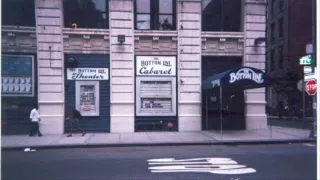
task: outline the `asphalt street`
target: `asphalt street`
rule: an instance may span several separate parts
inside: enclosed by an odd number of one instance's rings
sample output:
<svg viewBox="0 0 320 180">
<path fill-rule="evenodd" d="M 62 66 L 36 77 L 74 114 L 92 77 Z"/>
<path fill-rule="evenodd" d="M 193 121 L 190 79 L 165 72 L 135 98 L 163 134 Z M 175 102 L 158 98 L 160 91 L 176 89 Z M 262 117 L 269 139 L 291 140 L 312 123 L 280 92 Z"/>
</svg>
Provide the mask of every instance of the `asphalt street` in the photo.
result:
<svg viewBox="0 0 320 180">
<path fill-rule="evenodd" d="M 312 180 L 316 180 L 316 146 L 312 144 L 284 144 L 280 145 L 266 145 L 218 146 L 189 146 L 155 147 L 126 147 L 74 149 L 59 149 L 37 150 L 35 152 L 13 151 L 6 151 L 2 152 L 2 180 L 114 180 L 203 180 Z"/>
</svg>

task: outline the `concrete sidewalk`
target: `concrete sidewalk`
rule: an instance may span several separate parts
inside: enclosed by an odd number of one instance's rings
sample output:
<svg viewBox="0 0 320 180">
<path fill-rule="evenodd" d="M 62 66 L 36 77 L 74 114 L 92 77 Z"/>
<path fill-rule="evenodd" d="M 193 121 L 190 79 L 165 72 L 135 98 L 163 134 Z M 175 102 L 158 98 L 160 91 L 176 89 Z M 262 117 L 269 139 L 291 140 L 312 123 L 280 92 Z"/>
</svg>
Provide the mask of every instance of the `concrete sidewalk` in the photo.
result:
<svg viewBox="0 0 320 180">
<path fill-rule="evenodd" d="M 222 137 L 220 131 L 210 131 L 188 132 L 151 132 L 129 133 L 89 133 L 82 137 L 81 134 L 74 134 L 73 137 L 66 137 L 66 135 L 45 135 L 41 137 L 30 137 L 27 135 L 22 135 L 2 136 L 2 150 L 9 149 L 34 148 L 42 148 L 85 147 L 97 147 L 120 146 L 144 146 L 167 145 L 203 145 L 208 144 L 212 145 L 217 144 L 248 144 L 271 143 L 307 142 L 313 142 L 316 140 L 309 137 L 310 130 L 279 127 L 272 127 L 272 129 L 262 130 L 227 131 L 223 132 Z"/>
</svg>

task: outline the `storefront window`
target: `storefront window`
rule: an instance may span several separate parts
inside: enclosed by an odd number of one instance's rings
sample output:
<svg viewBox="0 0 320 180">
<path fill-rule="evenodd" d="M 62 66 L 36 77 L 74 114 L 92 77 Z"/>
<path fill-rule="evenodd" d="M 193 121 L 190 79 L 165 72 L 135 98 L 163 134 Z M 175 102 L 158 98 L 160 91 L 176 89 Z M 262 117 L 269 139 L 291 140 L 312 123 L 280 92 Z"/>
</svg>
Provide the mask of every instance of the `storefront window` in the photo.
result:
<svg viewBox="0 0 320 180">
<path fill-rule="evenodd" d="M 236 32 L 240 32 L 241 30 L 242 5 L 242 1 L 240 0 L 202 0 L 202 31 L 217 31 Z"/>
<path fill-rule="evenodd" d="M 175 0 L 136 0 L 135 3 L 135 28 L 137 29 L 158 30 L 175 30 L 175 23 L 176 25 L 175 16 Z"/>
<path fill-rule="evenodd" d="M 76 109 L 78 109 L 82 115 L 83 116 L 99 116 L 99 81 L 77 81 L 76 84 Z"/>
<path fill-rule="evenodd" d="M 2 96 L 27 96 L 31 97 L 34 96 L 34 57 L 32 56 L 6 55 L 2 55 Z"/>
<path fill-rule="evenodd" d="M 140 84 L 140 112 L 138 113 L 147 113 L 149 114 L 155 112 L 159 113 L 159 112 L 167 114 L 168 113 L 172 113 L 172 85 L 171 81 L 141 81 Z"/>
<path fill-rule="evenodd" d="M 1 1 L 2 5 L 2 25 L 24 26 L 31 26 L 31 27 L 35 26 L 35 7 L 34 0 L 3 0 Z"/>
<path fill-rule="evenodd" d="M 136 76 L 136 112 L 137 116 L 176 116 L 176 61 L 175 57 L 157 56 L 137 56 L 136 61 Z"/>
<path fill-rule="evenodd" d="M 105 29 L 109 27 L 108 20 L 109 16 L 108 15 L 108 0 L 80 0 L 82 1 L 76 0 L 64 0 L 63 2 L 64 16 L 64 26 L 67 27 L 72 27 L 73 23 L 77 24 L 78 29 L 79 28 L 84 28 L 101 29 Z"/>
</svg>

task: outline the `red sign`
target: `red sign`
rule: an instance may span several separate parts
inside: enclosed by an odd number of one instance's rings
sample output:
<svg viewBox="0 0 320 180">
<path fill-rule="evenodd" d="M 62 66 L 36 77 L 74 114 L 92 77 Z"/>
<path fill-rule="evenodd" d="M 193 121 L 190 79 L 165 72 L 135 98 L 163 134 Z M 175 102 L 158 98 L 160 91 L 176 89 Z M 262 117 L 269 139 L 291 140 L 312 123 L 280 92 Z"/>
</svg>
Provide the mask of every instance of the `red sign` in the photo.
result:
<svg viewBox="0 0 320 180">
<path fill-rule="evenodd" d="M 311 80 L 307 82 L 305 86 L 305 87 L 307 94 L 312 96 L 316 94 L 317 90 L 317 84 L 315 80 Z"/>
</svg>

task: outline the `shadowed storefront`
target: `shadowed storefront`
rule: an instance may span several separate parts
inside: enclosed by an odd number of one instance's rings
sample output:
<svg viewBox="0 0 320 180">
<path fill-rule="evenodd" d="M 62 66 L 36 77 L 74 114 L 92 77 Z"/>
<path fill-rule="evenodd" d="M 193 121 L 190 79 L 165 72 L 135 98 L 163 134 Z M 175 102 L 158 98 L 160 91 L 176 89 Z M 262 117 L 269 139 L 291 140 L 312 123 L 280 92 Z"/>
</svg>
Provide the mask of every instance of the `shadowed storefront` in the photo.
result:
<svg viewBox="0 0 320 180">
<path fill-rule="evenodd" d="M 271 86 L 271 79 L 262 71 L 258 69 L 251 67 L 237 67 L 209 77 L 203 81 L 202 86 L 202 90 L 205 101 L 201 103 L 205 112 L 203 117 L 205 125 L 205 129 L 218 129 L 241 130 L 246 129 L 245 108 L 244 90 L 251 89 L 266 87 Z"/>
</svg>

